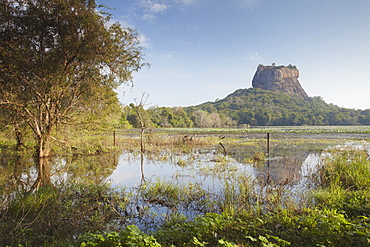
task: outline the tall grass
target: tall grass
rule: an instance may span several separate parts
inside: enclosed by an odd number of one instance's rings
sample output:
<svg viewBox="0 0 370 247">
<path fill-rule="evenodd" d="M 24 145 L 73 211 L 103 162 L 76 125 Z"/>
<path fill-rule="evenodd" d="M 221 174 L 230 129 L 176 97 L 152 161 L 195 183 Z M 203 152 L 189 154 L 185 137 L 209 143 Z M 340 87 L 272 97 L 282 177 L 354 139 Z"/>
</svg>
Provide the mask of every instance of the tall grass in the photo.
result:
<svg viewBox="0 0 370 247">
<path fill-rule="evenodd" d="M 63 188 L 49 187 L 43 187 L 35 192 L 25 193 L 19 193 L 11 203 L 4 209 L 0 211 L 0 246 L 60 246 L 71 241 L 78 235 L 91 231 L 115 230 L 119 224 L 117 220 L 124 223 L 127 219 L 124 213 L 129 197 L 125 194 L 114 190 L 107 185 L 85 184 L 74 184 Z"/>
<path fill-rule="evenodd" d="M 351 217 L 365 216 L 370 218 L 370 164 L 368 152 L 364 150 L 350 151 L 352 150 L 336 151 L 332 157 L 325 160 L 325 164 L 322 167 L 319 174 L 321 183 L 321 188 L 314 193 L 314 197 L 319 207 L 324 208 L 335 209 L 340 211 Z"/>
<path fill-rule="evenodd" d="M 370 162 L 366 151 L 340 151 L 336 150 L 330 158 L 326 159 L 318 175 L 321 183 L 314 193 L 316 204 L 307 207 L 285 203 L 278 185 L 270 184 L 264 186 L 264 193 L 257 193 L 250 187 L 254 180 L 246 180 L 235 176 L 232 181 L 227 181 L 224 186 L 225 190 L 221 192 L 222 196 L 216 199 L 221 210 L 220 214 L 207 214 L 197 217 L 192 220 L 176 216 L 164 223 L 154 234 L 159 242 L 166 246 L 173 244 L 177 246 L 222 246 L 220 240 L 224 241 L 234 246 L 366 246 L 370 245 L 369 190 L 369 183 L 370 175 L 369 166 Z M 268 210 L 255 210 L 257 206 Z M 194 244 L 194 238 L 198 244 Z"/>
<path fill-rule="evenodd" d="M 205 188 L 199 183 L 178 183 L 168 180 L 145 181 L 136 189 L 120 191 L 107 185 L 87 184 L 60 185 L 61 187 L 47 187 L 35 192 L 16 195 L 14 200 L 0 210 L 0 243 L 11 246 L 61 246 L 65 245 L 80 246 L 117 246 L 132 243 L 138 246 L 311 246 L 366 246 L 370 244 L 370 164 L 368 152 L 363 150 L 335 150 L 324 161 L 318 175 L 318 189 L 313 192 L 314 203 L 307 205 L 294 200 L 289 194 L 285 184 L 266 179 L 261 181 L 240 173 L 228 164 L 227 157 L 218 155 L 216 160 L 212 161 L 212 166 L 205 168 L 200 172 L 218 179 L 220 183 L 218 188 Z M 147 151 L 153 153 L 161 153 L 164 147 L 171 146 L 173 152 L 190 152 L 195 148 L 206 145 L 218 146 L 219 138 L 186 138 L 181 134 L 162 139 L 161 135 L 147 135 Z M 100 145 L 108 145 L 111 137 L 98 135 L 88 140 L 71 137 L 70 143 L 88 142 L 92 152 Z M 140 147 L 139 140 L 134 137 L 117 137 L 117 147 Z M 190 165 L 184 161 L 178 165 Z M 5 190 L 5 186 L 0 186 L 1 191 Z M 6 180 L 0 176 L 0 182 Z M 131 224 L 142 227 L 141 230 Z"/>
</svg>

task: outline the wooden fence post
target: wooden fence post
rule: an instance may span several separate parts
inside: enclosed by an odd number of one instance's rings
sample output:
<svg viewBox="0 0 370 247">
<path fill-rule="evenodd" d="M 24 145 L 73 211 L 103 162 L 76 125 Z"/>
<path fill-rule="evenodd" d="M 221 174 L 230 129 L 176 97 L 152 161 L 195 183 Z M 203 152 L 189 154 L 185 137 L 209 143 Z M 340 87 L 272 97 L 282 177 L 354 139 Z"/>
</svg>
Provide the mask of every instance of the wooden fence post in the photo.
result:
<svg viewBox="0 0 370 247">
<path fill-rule="evenodd" d="M 267 133 L 267 156 L 269 159 L 270 155 L 270 133 Z"/>
<path fill-rule="evenodd" d="M 116 132 L 114 129 L 113 136 L 113 145 L 115 148 L 116 144 Z"/>
</svg>

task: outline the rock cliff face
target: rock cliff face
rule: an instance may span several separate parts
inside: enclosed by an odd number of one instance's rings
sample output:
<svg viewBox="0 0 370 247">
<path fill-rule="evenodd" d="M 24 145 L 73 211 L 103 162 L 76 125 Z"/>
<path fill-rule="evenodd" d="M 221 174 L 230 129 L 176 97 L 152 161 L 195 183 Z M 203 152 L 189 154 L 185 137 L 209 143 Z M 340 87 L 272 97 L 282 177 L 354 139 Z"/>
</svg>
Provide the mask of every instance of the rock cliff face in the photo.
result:
<svg viewBox="0 0 370 247">
<path fill-rule="evenodd" d="M 298 95 L 308 100 L 308 96 L 298 81 L 299 73 L 298 69 L 294 66 L 288 65 L 290 66 L 265 66 L 260 64 L 257 68 L 257 70 L 253 78 L 252 84 L 253 88 L 259 88 L 275 92 L 282 93 Z"/>
</svg>

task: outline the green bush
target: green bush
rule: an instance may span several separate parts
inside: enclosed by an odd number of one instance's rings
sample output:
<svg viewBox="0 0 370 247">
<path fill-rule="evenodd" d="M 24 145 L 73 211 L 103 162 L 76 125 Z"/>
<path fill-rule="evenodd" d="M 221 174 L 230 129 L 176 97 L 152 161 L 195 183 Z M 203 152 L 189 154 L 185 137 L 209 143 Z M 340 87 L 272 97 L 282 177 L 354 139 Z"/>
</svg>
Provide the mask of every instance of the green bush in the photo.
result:
<svg viewBox="0 0 370 247">
<path fill-rule="evenodd" d="M 240 217 L 234 217 L 227 214 L 222 214 L 208 213 L 208 214 L 196 217 L 190 221 L 182 216 L 177 216 L 173 217 L 162 225 L 154 234 L 157 240 L 164 246 L 224 246 L 285 246 L 290 243 L 276 236 L 266 234 L 267 231 L 262 230 L 258 231 L 256 217 L 252 215 L 248 216 L 243 215 L 244 219 Z M 269 245 L 262 245 L 264 244 L 271 244 Z"/>
<path fill-rule="evenodd" d="M 368 155 L 364 151 L 342 151 L 334 154 L 324 162 L 319 174 L 321 185 L 313 194 L 314 202 L 310 207 L 299 206 L 285 203 L 279 189 L 271 183 L 265 193 L 260 194 L 253 190 L 252 179 L 245 177 L 233 176 L 231 180 L 227 180 L 222 189 L 217 194 L 200 190 L 197 186 L 185 186 L 165 181 L 145 182 L 137 193 L 121 192 L 109 185 L 83 184 L 74 184 L 58 188 L 52 186 L 40 187 L 37 191 L 16 194 L 13 201 L 8 202 L 6 209 L 0 211 L 0 243 L 5 246 L 161 246 L 308 246 L 368 246 L 370 242 L 370 176 Z M 151 212 L 145 210 L 137 212 L 137 207 L 143 202 L 157 202 L 154 206 L 171 208 L 171 213 L 153 223 L 153 232 L 144 232 L 134 225 L 137 221 L 145 225 L 146 221 L 145 212 L 150 217 Z M 188 218 L 181 213 L 191 211 L 203 214 Z M 196 210 L 200 208 L 205 211 Z"/>
<path fill-rule="evenodd" d="M 269 231 L 269 234 L 279 237 L 291 243 L 292 246 L 366 246 L 370 238 L 369 222 L 367 218 L 359 219 L 355 221 L 349 219 L 343 214 L 339 213 L 335 210 L 308 209 L 308 208 L 301 211 L 290 211 L 284 210 L 264 215 L 262 218 L 262 223 L 258 225 L 259 231 Z"/>
<path fill-rule="evenodd" d="M 320 172 L 321 183 L 322 187 L 313 194 L 319 208 L 337 209 L 350 217 L 356 217 L 363 216 L 370 217 L 370 163 L 367 152 L 363 151 L 345 151 L 343 152 L 335 153 L 332 158 L 326 160 L 325 163 Z"/>
<path fill-rule="evenodd" d="M 46 187 L 39 188 L 36 192 L 20 193 L 16 195 L 15 199 L 9 205 L 7 210 L 0 211 L 0 243 L 6 246 L 59 246 L 63 243 L 67 243 L 79 235 L 91 231 L 101 231 L 115 226 L 113 221 L 117 219 L 117 216 L 125 210 L 127 198 L 107 185 L 83 184 L 84 185 L 73 184 L 64 188 Z M 119 216 L 122 221 L 124 221 L 124 216 Z"/>
<path fill-rule="evenodd" d="M 79 246 L 82 247 L 90 247 L 94 246 L 99 247 L 109 247 L 124 246 L 128 246 L 157 247 L 161 246 L 156 240 L 153 236 L 148 235 L 141 232 L 137 226 L 133 225 L 129 225 L 127 228 L 118 233 L 119 232 L 113 232 L 98 234 L 100 233 L 87 233 L 80 237 L 80 241 Z"/>
</svg>

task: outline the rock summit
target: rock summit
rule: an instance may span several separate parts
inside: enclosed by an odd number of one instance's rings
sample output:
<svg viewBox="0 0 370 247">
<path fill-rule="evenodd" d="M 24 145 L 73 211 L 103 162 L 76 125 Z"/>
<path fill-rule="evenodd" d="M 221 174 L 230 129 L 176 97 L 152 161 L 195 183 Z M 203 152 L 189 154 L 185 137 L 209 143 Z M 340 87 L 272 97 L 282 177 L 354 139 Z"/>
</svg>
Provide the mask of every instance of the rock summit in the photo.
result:
<svg viewBox="0 0 370 247">
<path fill-rule="evenodd" d="M 265 66 L 261 64 L 257 68 L 257 70 L 253 78 L 252 84 L 253 88 L 259 88 L 270 91 L 281 93 L 297 95 L 304 98 L 304 99 L 308 99 L 308 95 L 302 87 L 298 80 L 299 72 L 296 66 L 289 65 L 287 66 L 274 66 L 276 65 L 269 66 Z"/>
</svg>

